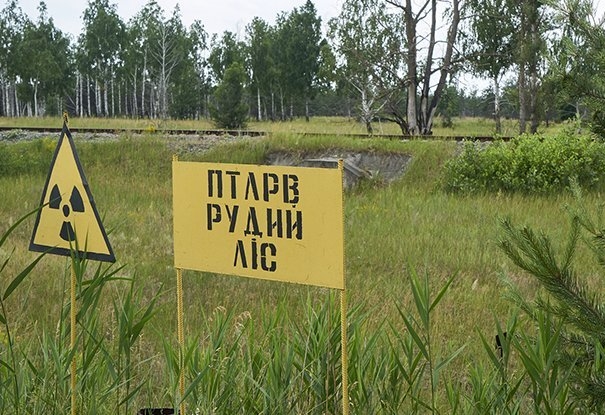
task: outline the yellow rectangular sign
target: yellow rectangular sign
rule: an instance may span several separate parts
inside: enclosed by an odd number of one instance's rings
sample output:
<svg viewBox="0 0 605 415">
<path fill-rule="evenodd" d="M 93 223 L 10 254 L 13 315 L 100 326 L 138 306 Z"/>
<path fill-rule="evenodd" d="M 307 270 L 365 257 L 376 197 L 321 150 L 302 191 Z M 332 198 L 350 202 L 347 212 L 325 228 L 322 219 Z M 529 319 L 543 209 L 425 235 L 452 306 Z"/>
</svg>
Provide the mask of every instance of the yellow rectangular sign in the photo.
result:
<svg viewBox="0 0 605 415">
<path fill-rule="evenodd" d="M 344 289 L 343 189 L 341 169 L 203 163 L 173 161 L 173 176 L 174 255 L 175 267 L 179 268 Z"/>
</svg>

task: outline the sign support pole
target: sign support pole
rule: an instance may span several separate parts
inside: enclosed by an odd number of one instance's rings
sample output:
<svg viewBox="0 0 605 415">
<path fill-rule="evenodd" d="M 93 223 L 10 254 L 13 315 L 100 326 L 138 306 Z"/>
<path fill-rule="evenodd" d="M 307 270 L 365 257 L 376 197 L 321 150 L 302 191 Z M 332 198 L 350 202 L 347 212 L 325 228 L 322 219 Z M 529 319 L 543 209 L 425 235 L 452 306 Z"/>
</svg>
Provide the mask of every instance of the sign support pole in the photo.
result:
<svg viewBox="0 0 605 415">
<path fill-rule="evenodd" d="M 340 291 L 341 321 L 341 355 L 342 377 L 342 388 L 343 410 L 343 415 L 349 415 L 349 405 L 348 382 L 348 369 L 347 336 L 347 314 L 346 293 L 346 289 Z"/>
<path fill-rule="evenodd" d="M 176 268 L 177 286 L 177 336 L 179 348 L 179 390 L 180 398 L 179 396 L 180 403 L 179 407 L 180 415 L 185 415 L 185 406 L 183 398 L 185 392 L 184 357 L 184 324 L 183 297 L 182 274 L 182 268 Z M 178 161 L 178 155 L 174 154 L 173 157 L 173 163 Z"/>
<path fill-rule="evenodd" d="M 346 287 L 346 282 L 340 291 L 341 333 L 341 356 L 342 378 L 342 389 L 343 411 L 343 415 L 349 415 L 349 405 L 348 376 L 347 330 L 347 310 Z M 343 159 L 338 159 L 338 166 L 341 176 L 341 180 L 344 186 L 344 163 Z M 345 256 L 343 250 L 343 279 L 345 279 Z M 341 216 L 344 222 L 344 212 L 342 212 Z M 344 193 L 342 206 L 344 207 Z M 343 231 L 344 229 L 344 223 L 343 224 Z"/>
<path fill-rule="evenodd" d="M 180 411 L 180 415 L 185 415 L 185 404 L 183 398 L 185 392 L 184 357 L 184 346 L 183 309 L 183 298 L 182 275 L 182 269 L 178 268 L 176 269 L 177 277 L 177 333 L 179 348 L 179 377 Z"/>
<path fill-rule="evenodd" d="M 75 269 L 74 259 L 72 259 L 71 270 L 71 285 L 70 308 L 70 349 L 72 354 L 71 371 L 70 369 L 71 381 L 71 415 L 76 415 L 77 395 L 76 390 L 77 386 L 76 369 L 77 371 L 76 353 L 75 353 L 77 333 L 76 332 L 76 318 L 77 314 L 76 305 L 76 289 L 77 281 Z"/>
<path fill-rule="evenodd" d="M 177 336 L 179 348 L 179 401 L 180 399 L 179 409 L 180 415 L 185 415 L 185 404 L 183 398 L 185 391 L 185 376 L 184 372 L 185 368 L 184 359 L 184 350 L 185 346 L 184 335 L 184 325 L 183 296 L 182 273 L 182 268 L 176 268 L 177 286 Z M 178 161 L 178 155 L 174 154 L 173 157 L 173 163 Z"/>
<path fill-rule="evenodd" d="M 338 160 L 338 169 L 329 169 L 277 166 L 243 165 L 224 163 L 179 162 L 175 155 L 172 162 L 173 197 L 174 266 L 177 270 L 177 286 L 179 322 L 179 342 L 181 346 L 181 376 L 183 376 L 186 356 L 182 328 L 181 270 L 185 269 L 312 285 L 341 290 L 341 353 L 343 415 L 348 415 L 350 410 L 347 347 L 347 311 L 345 281 L 343 196 L 344 160 Z M 181 392 L 184 396 L 184 380 L 181 379 Z M 199 255 L 200 252 L 212 252 L 213 255 Z M 305 235 L 303 239 L 303 211 Z"/>
</svg>

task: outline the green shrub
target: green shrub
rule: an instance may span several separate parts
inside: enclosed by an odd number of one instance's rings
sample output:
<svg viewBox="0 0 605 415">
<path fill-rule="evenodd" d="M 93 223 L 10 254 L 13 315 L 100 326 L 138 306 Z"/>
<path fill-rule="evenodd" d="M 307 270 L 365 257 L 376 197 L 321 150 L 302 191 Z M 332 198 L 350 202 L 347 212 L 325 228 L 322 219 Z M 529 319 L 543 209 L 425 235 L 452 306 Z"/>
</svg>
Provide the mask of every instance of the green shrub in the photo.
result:
<svg viewBox="0 0 605 415">
<path fill-rule="evenodd" d="M 482 145 L 474 142 L 466 143 L 460 156 L 446 163 L 443 185 L 447 191 L 462 193 L 495 192 L 547 193 L 568 188 L 571 180 L 576 180 L 580 186 L 586 189 L 595 189 L 605 177 L 605 148 L 602 143 L 595 141 L 589 136 L 562 133 L 556 136 L 535 136 L 523 135 L 510 142 L 497 142 L 490 145 Z"/>
</svg>

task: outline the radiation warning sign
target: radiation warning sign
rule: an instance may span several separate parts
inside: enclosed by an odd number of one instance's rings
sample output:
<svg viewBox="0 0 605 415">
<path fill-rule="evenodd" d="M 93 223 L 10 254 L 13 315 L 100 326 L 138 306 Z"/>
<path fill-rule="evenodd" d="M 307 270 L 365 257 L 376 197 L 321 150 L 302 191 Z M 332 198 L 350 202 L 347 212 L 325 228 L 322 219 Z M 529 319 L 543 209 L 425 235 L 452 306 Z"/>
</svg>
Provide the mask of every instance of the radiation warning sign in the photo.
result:
<svg viewBox="0 0 605 415">
<path fill-rule="evenodd" d="M 219 163 L 202 163 L 173 161 L 173 205 L 175 266 L 179 268 L 344 289 L 344 253 L 342 169 L 298 167 L 243 165 Z"/>
<path fill-rule="evenodd" d="M 42 207 L 38 212 L 32 236 L 29 249 L 38 252 L 47 252 L 59 255 L 70 256 L 72 250 L 77 250 L 79 254 L 89 259 L 108 262 L 115 262 L 115 257 L 99 216 L 87 181 L 80 163 L 71 134 L 65 122 L 57 145 L 43 192 L 41 202 Z"/>
</svg>

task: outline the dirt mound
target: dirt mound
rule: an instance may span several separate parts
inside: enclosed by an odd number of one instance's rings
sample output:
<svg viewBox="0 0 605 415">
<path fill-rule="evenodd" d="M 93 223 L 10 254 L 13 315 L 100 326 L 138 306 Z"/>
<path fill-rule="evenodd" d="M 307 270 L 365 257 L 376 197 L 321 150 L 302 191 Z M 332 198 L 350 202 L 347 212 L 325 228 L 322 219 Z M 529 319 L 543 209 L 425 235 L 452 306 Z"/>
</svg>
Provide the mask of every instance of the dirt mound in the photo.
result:
<svg viewBox="0 0 605 415">
<path fill-rule="evenodd" d="M 382 180 L 388 183 L 398 178 L 403 175 L 411 159 L 410 155 L 398 153 L 381 153 L 369 151 L 365 152 L 361 151 L 356 152 L 343 150 L 343 151 L 318 152 L 300 153 L 295 154 L 284 152 L 277 152 L 271 153 L 267 156 L 266 163 L 270 165 L 327 167 L 336 168 L 339 159 L 343 159 L 345 174 L 345 187 L 351 187 L 359 180 L 365 178 L 377 179 Z"/>
</svg>

